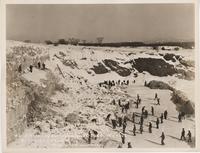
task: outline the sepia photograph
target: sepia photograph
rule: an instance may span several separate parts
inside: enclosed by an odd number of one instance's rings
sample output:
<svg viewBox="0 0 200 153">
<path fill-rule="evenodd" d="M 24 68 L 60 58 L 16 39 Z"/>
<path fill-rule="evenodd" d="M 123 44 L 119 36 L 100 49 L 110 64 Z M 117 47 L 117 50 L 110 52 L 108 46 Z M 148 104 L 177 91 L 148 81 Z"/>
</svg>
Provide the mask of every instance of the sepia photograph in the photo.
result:
<svg viewBox="0 0 200 153">
<path fill-rule="evenodd" d="M 78 4 L 6 4 L 6 24 L 5 56 L 6 60 L 6 88 L 5 117 L 6 147 L 12 149 L 64 149 L 77 148 L 146 149 L 150 148 L 161 149 L 193 149 L 197 148 L 196 119 L 196 109 L 195 86 L 197 80 L 195 71 L 197 63 L 195 28 L 195 3 L 144 3 Z"/>
</svg>

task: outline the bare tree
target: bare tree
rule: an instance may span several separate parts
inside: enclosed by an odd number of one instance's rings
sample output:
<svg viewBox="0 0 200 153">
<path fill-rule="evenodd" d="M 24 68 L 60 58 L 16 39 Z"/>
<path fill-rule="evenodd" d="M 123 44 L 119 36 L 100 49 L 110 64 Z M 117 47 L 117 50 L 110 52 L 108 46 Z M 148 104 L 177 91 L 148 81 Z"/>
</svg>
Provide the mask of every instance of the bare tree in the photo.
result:
<svg viewBox="0 0 200 153">
<path fill-rule="evenodd" d="M 97 37 L 96 40 L 97 38 L 97 43 L 101 44 L 103 41 L 104 37 Z"/>
</svg>

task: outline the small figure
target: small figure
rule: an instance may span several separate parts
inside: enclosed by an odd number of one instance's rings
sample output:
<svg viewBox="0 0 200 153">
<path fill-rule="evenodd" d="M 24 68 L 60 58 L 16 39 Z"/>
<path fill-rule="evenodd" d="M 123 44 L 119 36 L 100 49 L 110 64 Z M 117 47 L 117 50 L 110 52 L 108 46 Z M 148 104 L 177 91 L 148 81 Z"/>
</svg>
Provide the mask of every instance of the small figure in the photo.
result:
<svg viewBox="0 0 200 153">
<path fill-rule="evenodd" d="M 132 122 L 135 123 L 135 113 L 133 111 L 132 118 Z"/>
<path fill-rule="evenodd" d="M 132 148 L 131 142 L 128 142 L 128 148 Z"/>
<path fill-rule="evenodd" d="M 155 93 L 155 98 L 153 99 L 157 99 L 158 97 L 157 93 Z"/>
<path fill-rule="evenodd" d="M 127 80 L 127 85 L 129 85 L 129 80 Z"/>
<path fill-rule="evenodd" d="M 181 136 L 180 140 L 186 140 L 185 133 L 185 131 L 183 127 L 182 129 Z"/>
<path fill-rule="evenodd" d="M 123 133 L 125 133 L 126 126 L 127 126 L 126 122 L 124 122 L 122 126 L 123 126 Z"/>
<path fill-rule="evenodd" d="M 166 109 L 164 112 L 164 118 L 166 121 L 168 113 Z"/>
<path fill-rule="evenodd" d="M 161 123 L 163 123 L 163 113 L 161 113 L 160 120 L 161 118 Z"/>
<path fill-rule="evenodd" d="M 38 67 L 40 70 L 41 66 L 40 62 L 38 62 L 38 63 Z"/>
<path fill-rule="evenodd" d="M 125 135 L 121 133 L 120 133 L 122 141 L 122 144 L 125 144 Z"/>
<path fill-rule="evenodd" d="M 142 114 L 144 114 L 145 105 L 144 107 L 143 105 L 142 110 Z"/>
<path fill-rule="evenodd" d="M 161 144 L 164 145 L 165 143 L 164 144 L 165 135 L 163 131 L 160 137 L 161 137 Z"/>
<path fill-rule="evenodd" d="M 30 69 L 31 74 L 33 70 L 33 66 L 31 64 L 29 67 Z"/>
<path fill-rule="evenodd" d="M 133 130 L 133 134 L 135 137 L 136 133 L 136 127 L 134 123 Z"/>
<path fill-rule="evenodd" d="M 114 119 L 111 120 L 112 124 L 114 130 L 115 129 L 117 124 L 116 125 L 116 120 Z"/>
<path fill-rule="evenodd" d="M 108 121 L 109 121 L 111 114 L 108 114 L 105 120 Z"/>
<path fill-rule="evenodd" d="M 140 118 L 140 125 L 143 125 L 144 119 L 142 115 Z"/>
<path fill-rule="evenodd" d="M 18 72 L 21 73 L 22 72 L 22 68 L 21 63 L 18 68 Z"/>
<path fill-rule="evenodd" d="M 155 107 L 151 106 L 151 111 L 153 117 L 154 115 L 154 108 Z"/>
<path fill-rule="evenodd" d="M 119 127 L 123 126 L 122 125 L 122 117 L 121 116 L 119 117 L 118 118 Z"/>
<path fill-rule="evenodd" d="M 187 133 L 188 138 L 188 142 L 192 142 L 192 138 L 191 140 L 192 136 L 190 130 L 188 130 L 188 135 Z"/>
<path fill-rule="evenodd" d="M 156 123 L 156 128 L 159 129 L 159 118 L 157 118 Z"/>
<path fill-rule="evenodd" d="M 91 132 L 89 130 L 88 137 L 88 142 L 90 145 L 91 141 Z"/>
<path fill-rule="evenodd" d="M 149 122 L 149 133 L 152 133 L 152 124 L 153 123 Z"/>
</svg>

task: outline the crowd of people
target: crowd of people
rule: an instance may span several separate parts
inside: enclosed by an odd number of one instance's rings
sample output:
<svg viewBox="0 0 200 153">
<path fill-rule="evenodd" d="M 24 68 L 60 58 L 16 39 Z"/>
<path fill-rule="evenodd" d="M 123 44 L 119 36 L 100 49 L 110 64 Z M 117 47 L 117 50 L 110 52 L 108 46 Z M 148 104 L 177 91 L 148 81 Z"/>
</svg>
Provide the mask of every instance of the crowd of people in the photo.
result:
<svg viewBox="0 0 200 153">
<path fill-rule="evenodd" d="M 46 68 L 46 67 L 45 63 L 40 64 L 42 63 L 40 62 L 38 62 L 36 68 L 43 70 L 47 69 Z M 18 67 L 18 72 L 21 73 L 22 73 L 22 65 L 21 63 Z M 29 70 L 32 74 L 33 70 L 33 67 L 35 67 L 31 64 L 29 67 Z"/>
<path fill-rule="evenodd" d="M 123 129 L 120 133 L 121 139 L 121 143 L 125 145 L 126 139 L 126 135 L 127 121 L 131 122 L 132 125 L 133 123 L 133 136 L 136 136 L 136 131 L 138 130 L 139 133 L 142 134 L 144 130 L 144 121 L 146 118 L 147 120 L 149 115 L 156 117 L 156 119 L 153 123 L 152 119 L 148 124 L 148 132 L 151 133 L 153 132 L 152 127 L 153 129 L 153 124 L 155 121 L 155 128 L 158 129 L 160 124 L 164 124 L 164 120 L 168 120 L 168 112 L 169 111 L 165 110 L 161 113 L 159 117 L 155 116 L 154 106 L 151 106 L 150 113 L 148 111 L 144 105 L 141 109 L 141 113 L 132 112 L 132 117 L 130 118 L 127 113 L 130 108 L 130 101 L 128 100 L 122 102 L 121 99 L 115 100 L 114 98 L 112 102 L 113 105 L 118 105 L 120 109 L 121 107 L 121 112 L 120 114 L 116 113 L 115 112 L 113 116 L 110 112 L 107 116 L 105 120 L 109 123 L 111 123 L 113 129 L 115 129 L 118 127 Z M 125 81 L 126 80 L 120 81 L 119 79 L 116 83 L 113 79 L 112 81 L 108 80 L 110 81 L 105 81 L 101 83 L 99 83 L 100 88 L 104 84 L 108 86 L 123 85 L 129 85 L 129 80 Z M 142 102 L 141 98 L 139 94 L 137 94 L 136 99 L 132 104 L 135 105 L 135 108 L 138 109 Z M 185 113 L 183 112 L 179 112 L 178 117 L 177 115 L 178 121 L 176 122 L 182 122 L 182 119 L 186 118 L 185 117 Z M 155 93 L 154 99 L 156 103 L 154 104 L 157 105 L 161 105 L 160 100 L 157 93 Z M 163 131 L 160 136 L 161 141 L 161 145 L 165 145 L 165 134 Z M 192 135 L 190 130 L 188 130 L 187 136 L 187 140 L 188 142 L 192 142 Z M 185 132 L 184 127 L 181 133 L 181 137 L 180 140 L 186 140 Z M 128 148 L 132 148 L 132 146 L 131 142 L 127 142 Z M 136 122 L 136 118 L 139 118 L 139 122 Z M 136 124 L 139 124 L 139 128 L 137 129 Z M 122 145 L 119 145 L 118 148 L 122 148 Z M 146 85 L 147 83 L 143 84 Z M 119 115 L 122 114 L 124 115 Z"/>
</svg>

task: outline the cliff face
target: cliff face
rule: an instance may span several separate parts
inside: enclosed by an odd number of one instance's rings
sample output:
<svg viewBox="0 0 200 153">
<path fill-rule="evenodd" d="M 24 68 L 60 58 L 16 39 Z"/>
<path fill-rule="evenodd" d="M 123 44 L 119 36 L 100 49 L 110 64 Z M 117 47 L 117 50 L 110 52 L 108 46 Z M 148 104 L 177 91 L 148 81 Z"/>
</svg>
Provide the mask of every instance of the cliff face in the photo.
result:
<svg viewBox="0 0 200 153">
<path fill-rule="evenodd" d="M 172 87 L 168 84 L 164 82 L 160 81 L 153 80 L 151 81 L 147 84 L 147 88 L 148 87 L 152 89 L 170 90 L 172 91 L 172 95 L 171 99 L 172 101 L 176 106 L 177 111 L 181 112 L 185 112 L 183 113 L 190 115 L 195 115 L 194 112 L 195 114 L 195 109 L 194 102 L 193 102 L 187 98 L 185 94 L 183 92 Z"/>
</svg>

